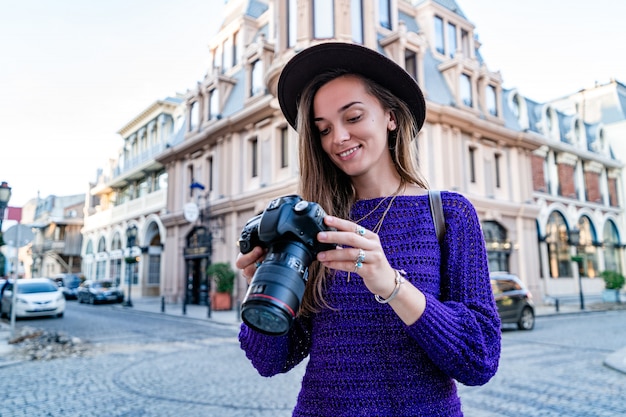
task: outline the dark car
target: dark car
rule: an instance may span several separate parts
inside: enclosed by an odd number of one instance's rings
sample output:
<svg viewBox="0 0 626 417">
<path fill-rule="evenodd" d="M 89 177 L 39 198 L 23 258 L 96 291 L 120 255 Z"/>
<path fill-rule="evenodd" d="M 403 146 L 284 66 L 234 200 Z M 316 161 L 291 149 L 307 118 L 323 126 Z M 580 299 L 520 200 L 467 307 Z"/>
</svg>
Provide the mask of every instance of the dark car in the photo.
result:
<svg viewBox="0 0 626 417">
<path fill-rule="evenodd" d="M 78 275 L 66 273 L 67 274 L 59 274 L 55 276 L 54 280 L 57 284 L 62 290 L 64 295 L 67 300 L 73 299 L 77 299 L 77 295 L 78 289 L 82 281 Z"/>
<path fill-rule="evenodd" d="M 500 318 L 503 324 L 516 324 L 518 329 L 523 330 L 533 330 L 535 322 L 535 309 L 531 293 L 517 276 L 504 272 L 494 272 L 490 274 L 491 284 L 495 298 Z"/>
<path fill-rule="evenodd" d="M 114 302 L 121 303 L 124 299 L 124 293 L 113 281 L 107 280 L 87 280 L 80 285 L 77 292 L 77 299 L 79 303 L 88 303 L 93 304 L 109 302 Z"/>
</svg>

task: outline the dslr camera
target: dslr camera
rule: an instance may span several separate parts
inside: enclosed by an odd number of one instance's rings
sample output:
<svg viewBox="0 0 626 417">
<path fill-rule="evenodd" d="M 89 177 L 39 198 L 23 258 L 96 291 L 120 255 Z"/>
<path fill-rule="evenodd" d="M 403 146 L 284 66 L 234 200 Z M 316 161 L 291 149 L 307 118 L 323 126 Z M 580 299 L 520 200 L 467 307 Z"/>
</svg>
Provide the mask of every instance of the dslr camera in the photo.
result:
<svg viewBox="0 0 626 417">
<path fill-rule="evenodd" d="M 265 259 L 255 272 L 241 307 L 241 319 L 250 327 L 262 333 L 270 335 L 281 335 L 288 332 L 299 309 L 308 277 L 308 268 L 319 252 L 335 248 L 336 244 L 324 244 L 316 241 L 317 232 L 335 230 L 324 225 L 323 220 L 327 213 L 316 203 L 306 201 L 297 195 L 288 195 L 272 200 L 262 213 L 248 220 L 241 233 L 238 247 L 243 254 L 249 253 L 256 245 L 268 249 Z"/>
</svg>

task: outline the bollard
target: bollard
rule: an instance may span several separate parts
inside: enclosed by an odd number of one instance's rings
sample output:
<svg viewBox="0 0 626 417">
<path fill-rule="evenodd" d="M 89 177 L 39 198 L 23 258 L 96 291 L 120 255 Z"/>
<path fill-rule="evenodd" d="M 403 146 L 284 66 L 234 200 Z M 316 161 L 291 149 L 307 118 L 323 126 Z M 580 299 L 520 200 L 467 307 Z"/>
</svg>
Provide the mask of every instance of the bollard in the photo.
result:
<svg viewBox="0 0 626 417">
<path fill-rule="evenodd" d="M 556 312 L 559 312 L 559 300 L 557 297 L 555 300 L 555 304 Z"/>
<path fill-rule="evenodd" d="M 163 295 L 161 298 L 161 312 L 164 313 L 165 313 L 165 298 Z"/>
<path fill-rule="evenodd" d="M 211 318 L 212 309 L 210 297 L 207 300 L 207 317 L 210 318 Z"/>
</svg>

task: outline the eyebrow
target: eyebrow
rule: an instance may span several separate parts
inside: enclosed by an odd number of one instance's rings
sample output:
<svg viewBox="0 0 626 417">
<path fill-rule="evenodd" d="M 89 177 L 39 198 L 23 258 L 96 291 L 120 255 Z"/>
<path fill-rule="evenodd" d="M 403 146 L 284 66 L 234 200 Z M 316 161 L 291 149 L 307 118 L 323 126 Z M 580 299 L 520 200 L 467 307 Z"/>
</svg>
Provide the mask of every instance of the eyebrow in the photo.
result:
<svg viewBox="0 0 626 417">
<path fill-rule="evenodd" d="M 356 104 L 363 104 L 362 102 L 358 101 L 355 101 L 348 103 L 340 108 L 338 111 L 338 113 L 340 113 L 346 110 L 352 106 Z M 320 118 L 318 117 L 313 120 L 315 122 L 323 120 L 323 118 Z"/>
</svg>

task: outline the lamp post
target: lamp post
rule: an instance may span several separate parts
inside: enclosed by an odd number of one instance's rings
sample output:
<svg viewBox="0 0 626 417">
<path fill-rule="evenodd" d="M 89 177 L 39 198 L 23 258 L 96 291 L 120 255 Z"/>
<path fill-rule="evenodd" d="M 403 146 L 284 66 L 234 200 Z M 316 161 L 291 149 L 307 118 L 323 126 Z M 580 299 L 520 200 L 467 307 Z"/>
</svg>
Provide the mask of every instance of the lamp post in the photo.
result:
<svg viewBox="0 0 626 417">
<path fill-rule="evenodd" d="M 125 259 L 127 264 L 128 272 L 127 276 L 128 284 L 128 296 L 124 306 L 129 307 L 133 306 L 131 298 L 131 287 L 133 275 L 132 272 L 133 266 L 137 261 L 132 252 L 135 245 L 137 234 L 137 228 L 134 224 L 126 229 L 127 245 L 127 249 L 128 253 Z"/>
<path fill-rule="evenodd" d="M 576 278 L 578 282 L 579 295 L 580 303 L 580 309 L 585 310 L 584 299 L 582 284 L 582 278 L 580 274 L 579 265 L 582 260 L 582 256 L 578 256 L 578 246 L 580 242 L 580 230 L 574 226 L 569 232 L 569 243 L 573 246 L 571 259 L 574 264 L 574 269 L 573 274 L 575 279 Z"/>
<path fill-rule="evenodd" d="M 11 195 L 11 189 L 7 182 L 3 181 L 0 185 L 0 246 L 4 246 L 4 242 L 2 236 L 2 224 L 3 222 L 5 209 L 7 208 Z M 4 273 L 4 268 L 2 268 L 2 272 Z"/>
</svg>

